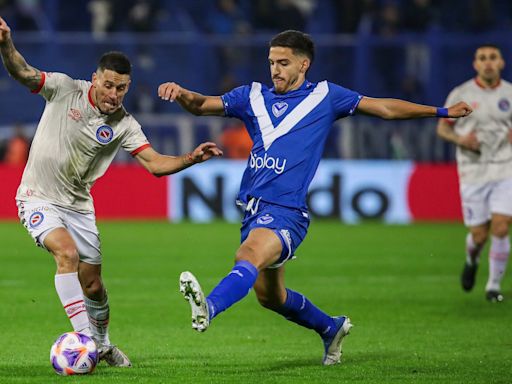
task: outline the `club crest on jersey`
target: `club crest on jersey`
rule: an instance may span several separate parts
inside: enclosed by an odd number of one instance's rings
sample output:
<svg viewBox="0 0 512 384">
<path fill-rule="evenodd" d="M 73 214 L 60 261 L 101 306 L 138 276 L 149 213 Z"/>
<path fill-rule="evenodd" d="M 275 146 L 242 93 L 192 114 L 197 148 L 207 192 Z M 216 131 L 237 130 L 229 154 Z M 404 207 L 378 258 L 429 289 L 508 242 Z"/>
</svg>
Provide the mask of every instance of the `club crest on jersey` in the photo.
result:
<svg viewBox="0 0 512 384">
<path fill-rule="evenodd" d="M 505 112 L 509 110 L 510 108 L 510 103 L 508 100 L 508 99 L 503 98 L 499 100 L 498 105 L 498 106 L 500 110 Z"/>
<path fill-rule="evenodd" d="M 112 140 L 114 135 L 113 131 L 111 127 L 107 125 L 102 125 L 97 129 L 96 133 L 96 137 L 99 142 L 103 144 L 107 144 L 108 143 Z"/>
<path fill-rule="evenodd" d="M 38 226 L 43 222 L 44 218 L 44 217 L 43 213 L 37 211 L 33 213 L 32 213 L 30 217 L 29 218 L 29 224 L 31 228 L 34 228 Z"/>
<path fill-rule="evenodd" d="M 272 112 L 276 118 L 277 118 L 284 114 L 288 107 L 288 104 L 285 102 L 277 102 L 272 105 Z"/>
<path fill-rule="evenodd" d="M 259 224 L 266 225 L 271 223 L 274 219 L 270 214 L 265 214 L 257 219 L 257 223 Z"/>
</svg>

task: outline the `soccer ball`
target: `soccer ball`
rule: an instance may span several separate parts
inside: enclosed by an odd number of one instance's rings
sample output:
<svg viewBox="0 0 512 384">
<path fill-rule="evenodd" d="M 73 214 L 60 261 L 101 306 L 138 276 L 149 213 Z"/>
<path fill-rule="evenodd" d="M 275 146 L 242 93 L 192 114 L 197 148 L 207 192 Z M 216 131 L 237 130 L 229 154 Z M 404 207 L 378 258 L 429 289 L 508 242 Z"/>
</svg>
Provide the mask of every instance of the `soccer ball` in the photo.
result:
<svg viewBox="0 0 512 384">
<path fill-rule="evenodd" d="M 88 374 L 93 372 L 98 362 L 99 354 L 95 342 L 87 335 L 77 332 L 69 332 L 61 335 L 54 343 L 51 348 L 50 355 L 50 361 L 56 373 L 62 375 Z"/>
</svg>

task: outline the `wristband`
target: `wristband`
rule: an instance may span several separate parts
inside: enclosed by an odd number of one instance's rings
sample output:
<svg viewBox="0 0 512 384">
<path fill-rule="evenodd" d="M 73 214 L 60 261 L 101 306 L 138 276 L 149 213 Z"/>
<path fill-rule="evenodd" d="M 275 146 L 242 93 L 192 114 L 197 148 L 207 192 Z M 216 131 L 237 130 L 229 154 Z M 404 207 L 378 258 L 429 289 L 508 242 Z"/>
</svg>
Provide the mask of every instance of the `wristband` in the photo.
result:
<svg viewBox="0 0 512 384">
<path fill-rule="evenodd" d="M 448 108 L 437 108 L 436 111 L 436 117 L 442 117 L 446 118 L 449 117 L 448 112 Z"/>
</svg>

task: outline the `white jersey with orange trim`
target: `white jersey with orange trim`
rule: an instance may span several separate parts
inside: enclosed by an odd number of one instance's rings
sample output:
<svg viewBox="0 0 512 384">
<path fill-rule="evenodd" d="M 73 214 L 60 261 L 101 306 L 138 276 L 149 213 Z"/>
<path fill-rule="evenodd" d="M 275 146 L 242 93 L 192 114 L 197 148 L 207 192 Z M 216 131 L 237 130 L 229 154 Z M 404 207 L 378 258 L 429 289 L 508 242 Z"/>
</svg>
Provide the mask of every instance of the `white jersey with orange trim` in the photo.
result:
<svg viewBox="0 0 512 384">
<path fill-rule="evenodd" d="M 495 88 L 485 88 L 478 83 L 477 79 L 471 79 L 452 90 L 446 101 L 446 105 L 453 105 L 460 101 L 466 102 L 473 108 L 473 112 L 469 116 L 455 120 L 448 119 L 448 122 L 454 126 L 455 133 L 459 135 L 467 135 L 474 130 L 480 143 L 480 153 L 457 147 L 457 160 L 460 183 L 478 183 L 502 180 L 512 177 L 512 145 L 508 140 L 509 131 L 512 127 L 512 83 L 502 80 Z"/>
<path fill-rule="evenodd" d="M 46 100 L 46 105 L 31 146 L 29 157 L 16 197 L 19 201 L 46 201 L 79 212 L 95 212 L 90 190 L 95 181 L 104 174 L 121 147 L 133 155 L 148 147 L 149 143 L 138 122 L 122 108 L 111 115 L 102 114 L 95 105 L 91 97 L 92 83 L 84 80 L 75 80 L 62 73 L 42 73 L 41 85 L 34 93 L 40 93 Z"/>
</svg>

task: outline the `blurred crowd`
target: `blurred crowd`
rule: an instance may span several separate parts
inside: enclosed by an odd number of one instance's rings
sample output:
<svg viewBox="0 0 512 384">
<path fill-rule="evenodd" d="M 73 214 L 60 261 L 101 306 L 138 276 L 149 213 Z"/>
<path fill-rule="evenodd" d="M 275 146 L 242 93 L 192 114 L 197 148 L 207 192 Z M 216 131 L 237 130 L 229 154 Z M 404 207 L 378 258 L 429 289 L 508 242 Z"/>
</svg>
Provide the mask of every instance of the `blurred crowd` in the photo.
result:
<svg viewBox="0 0 512 384">
<path fill-rule="evenodd" d="M 31 31 L 90 31 L 97 35 L 120 31 L 143 32 L 176 31 L 218 34 L 238 34 L 276 31 L 286 29 L 298 29 L 318 33 L 334 34 L 343 33 L 353 34 L 366 33 L 389 36 L 402 32 L 424 32 L 432 28 L 440 28 L 445 31 L 479 32 L 498 29 L 510 29 L 512 25 L 512 2 L 508 0 L 293 0 L 78 0 L 71 1 L 59 0 L 0 0 L 0 14 L 9 20 L 16 30 Z"/>
<path fill-rule="evenodd" d="M 512 0 L 181 0 L 0 0 L 0 14 L 17 33 L 43 33 L 49 37 L 54 32 L 73 32 L 90 33 L 96 38 L 132 33 L 165 36 L 213 35 L 221 37 L 196 56 L 186 46 L 150 44 L 156 36 L 144 35 L 143 43 L 132 43 L 135 48 L 130 53 L 134 60 L 137 79 L 126 101 L 128 109 L 135 114 L 168 113 L 168 107 L 153 97 L 157 82 L 170 76 L 211 94 L 220 94 L 248 81 L 267 79 L 267 68 L 258 61 L 266 54 L 255 45 L 249 48 L 239 44 L 231 45 L 225 36 L 263 36 L 261 46 L 265 51 L 268 35 L 287 29 L 299 29 L 312 34 L 316 40 L 327 35 L 336 44 L 338 37 L 348 36 L 355 45 L 341 44 L 334 50 L 318 49 L 319 58 L 314 67 L 324 77 L 372 96 L 398 97 L 421 103 L 441 103 L 446 96 L 440 74 L 453 81 L 459 72 L 470 71 L 471 44 L 457 44 L 462 48 L 466 46 L 470 50 L 444 51 L 442 59 L 433 60 L 431 50 L 432 39 L 399 39 L 404 36 L 426 36 L 453 33 L 469 38 L 483 36 L 487 33 L 502 34 L 512 29 Z M 12 124 L 12 134 L 3 133 L 0 137 L 0 159 L 12 164 L 23 163 L 31 136 L 21 133 L 11 115 L 17 115 L 12 105 L 4 113 Z M 228 157 L 245 158 L 250 148 L 250 141 L 242 126 L 230 122 L 222 131 L 222 136 L 215 137 L 226 150 Z M 392 128 L 389 154 L 369 153 L 373 157 L 417 158 L 418 154 L 408 149 L 418 138 L 406 139 L 402 133 Z M 83 44 L 78 52 L 87 61 L 60 55 L 58 70 L 66 70 L 65 64 L 89 71 L 91 64 L 88 59 L 96 54 L 90 46 Z M 341 138 L 333 136 L 328 141 L 325 157 L 343 157 Z M 0 73 L 0 97 L 21 92 L 4 73 Z M 29 43 L 22 48 L 31 59 L 37 57 L 44 63 L 55 56 L 42 57 Z M 190 72 L 184 71 L 180 61 L 169 59 L 170 46 L 178 56 L 190 63 Z M 366 52 L 352 50 L 352 46 L 361 46 L 366 37 L 376 43 Z M 92 47 L 97 42 L 86 34 L 85 38 Z M 37 111 L 22 123 L 34 122 Z M 433 132 L 424 141 L 431 147 Z M 365 68 L 358 73 L 359 63 L 367 63 Z M 442 65 L 442 73 L 431 71 Z M 444 159 L 453 157 L 449 154 L 437 156 Z M 26 103 L 26 94 L 17 95 Z"/>
</svg>

